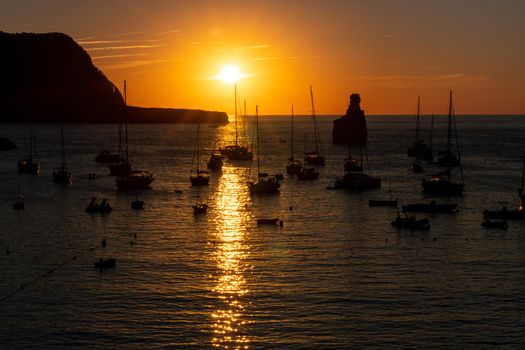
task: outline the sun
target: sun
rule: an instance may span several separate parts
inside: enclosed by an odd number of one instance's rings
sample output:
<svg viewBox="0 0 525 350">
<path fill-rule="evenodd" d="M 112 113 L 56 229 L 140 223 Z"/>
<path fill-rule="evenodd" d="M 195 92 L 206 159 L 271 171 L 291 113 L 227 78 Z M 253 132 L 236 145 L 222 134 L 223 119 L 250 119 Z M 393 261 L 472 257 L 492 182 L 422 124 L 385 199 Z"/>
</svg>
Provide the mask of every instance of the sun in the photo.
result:
<svg viewBox="0 0 525 350">
<path fill-rule="evenodd" d="M 230 84 L 235 83 L 245 76 L 238 67 L 232 64 L 228 64 L 223 67 L 220 73 L 216 77 L 217 80 L 221 80 L 226 83 Z"/>
</svg>

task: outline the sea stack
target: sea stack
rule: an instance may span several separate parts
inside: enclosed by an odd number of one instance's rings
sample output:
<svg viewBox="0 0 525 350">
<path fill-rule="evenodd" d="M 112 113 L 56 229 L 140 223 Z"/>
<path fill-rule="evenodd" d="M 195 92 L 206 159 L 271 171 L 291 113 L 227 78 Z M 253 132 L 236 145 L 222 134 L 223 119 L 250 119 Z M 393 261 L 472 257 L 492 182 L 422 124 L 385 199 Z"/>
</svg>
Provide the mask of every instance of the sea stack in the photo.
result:
<svg viewBox="0 0 525 350">
<path fill-rule="evenodd" d="M 365 144 L 367 140 L 367 129 L 364 111 L 360 107 L 360 95 L 354 92 L 350 97 L 350 101 L 345 115 L 335 120 L 334 121 L 332 136 L 333 136 L 333 144 L 345 144 L 351 146 L 359 146 Z"/>
</svg>

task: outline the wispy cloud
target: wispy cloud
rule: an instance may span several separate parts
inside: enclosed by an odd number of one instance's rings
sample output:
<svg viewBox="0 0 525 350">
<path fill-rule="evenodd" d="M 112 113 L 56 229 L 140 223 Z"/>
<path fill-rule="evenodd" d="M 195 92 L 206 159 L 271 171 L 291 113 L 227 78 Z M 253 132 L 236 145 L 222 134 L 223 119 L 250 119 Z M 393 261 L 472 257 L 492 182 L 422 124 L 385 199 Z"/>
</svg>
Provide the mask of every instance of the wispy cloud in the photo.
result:
<svg viewBox="0 0 525 350">
<path fill-rule="evenodd" d="M 122 54 L 110 55 L 94 56 L 93 55 L 92 60 L 99 60 L 107 59 L 124 58 L 131 57 L 144 56 L 148 56 L 148 54 L 146 53 L 132 53 L 128 54 Z"/>
<path fill-rule="evenodd" d="M 261 50 L 270 48 L 271 46 L 267 44 L 259 44 L 257 45 L 249 45 L 240 47 L 237 49 L 248 50 Z"/>
<path fill-rule="evenodd" d="M 253 60 L 257 61 L 261 61 L 280 60 L 288 60 L 307 59 L 317 59 L 325 57 L 323 56 L 269 56 L 267 57 L 254 57 Z"/>
<path fill-rule="evenodd" d="M 102 68 L 107 71 L 111 70 L 126 69 L 138 67 L 143 66 L 151 65 L 159 63 L 163 63 L 168 61 L 170 60 L 162 59 L 154 59 L 150 60 L 140 60 L 123 62 L 119 63 L 109 64 L 101 64 Z"/>
<path fill-rule="evenodd" d="M 140 49 L 145 49 L 158 47 L 163 46 L 165 46 L 165 44 L 157 44 L 153 45 L 130 45 L 116 46 L 102 47 L 86 48 L 86 50 L 90 52 L 95 51 L 104 51 L 119 50 Z"/>
<path fill-rule="evenodd" d="M 77 39 L 76 42 L 80 45 L 98 45 L 109 44 L 120 43 L 129 42 L 126 40 L 91 40 L 94 38 L 88 38 L 83 40 Z"/>
<path fill-rule="evenodd" d="M 489 77 L 481 75 L 474 75 L 463 73 L 447 73 L 449 74 L 427 75 L 406 75 L 362 76 L 350 77 L 353 79 L 358 80 L 362 80 L 376 86 L 387 87 L 401 87 L 405 88 L 410 87 L 435 86 L 439 86 L 443 85 L 447 86 L 454 85 L 478 85 L 491 82 L 493 79 Z"/>
<path fill-rule="evenodd" d="M 172 30 L 164 31 L 162 32 L 154 33 L 155 36 L 162 36 L 170 34 L 178 33 L 182 31 L 179 29 L 174 29 Z"/>
</svg>

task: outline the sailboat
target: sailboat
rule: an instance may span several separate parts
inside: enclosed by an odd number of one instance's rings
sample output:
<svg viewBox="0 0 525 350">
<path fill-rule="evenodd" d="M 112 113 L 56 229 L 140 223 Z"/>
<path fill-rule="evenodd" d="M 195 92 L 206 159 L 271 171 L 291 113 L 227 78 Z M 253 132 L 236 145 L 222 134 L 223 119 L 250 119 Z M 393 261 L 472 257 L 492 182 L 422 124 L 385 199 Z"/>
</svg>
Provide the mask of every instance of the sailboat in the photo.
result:
<svg viewBox="0 0 525 350">
<path fill-rule="evenodd" d="M 59 183 L 68 184 L 72 182 L 72 174 L 68 171 L 67 167 L 65 149 L 64 136 L 63 125 L 61 122 L 61 137 L 62 159 L 62 163 L 60 167 L 55 168 L 53 172 L 54 182 Z"/>
<path fill-rule="evenodd" d="M 36 157 L 36 142 L 35 142 L 33 126 L 31 124 L 30 131 L 30 154 L 29 158 L 18 161 L 17 165 L 20 172 L 39 175 L 40 170 L 40 166 L 39 162 L 35 159 Z"/>
<path fill-rule="evenodd" d="M 200 124 L 197 124 L 197 137 L 192 162 L 192 166 L 190 172 L 190 181 L 192 186 L 206 186 L 209 184 L 210 176 L 208 172 L 199 168 L 200 152 L 199 146 Z"/>
<path fill-rule="evenodd" d="M 220 148 L 221 155 L 225 156 L 231 160 L 253 160 L 253 152 L 249 151 L 247 147 L 239 144 L 238 118 L 237 105 L 237 90 L 235 85 L 234 91 L 235 99 L 234 97 L 235 103 L 235 141 L 234 145 L 229 145 L 223 148 Z M 244 118 L 247 116 L 245 111 Z"/>
<path fill-rule="evenodd" d="M 439 157 L 437 162 L 440 166 L 447 167 L 454 167 L 459 165 L 459 160 L 453 152 L 452 147 L 452 133 L 454 127 L 454 131 L 456 138 L 456 149 L 457 147 L 457 136 L 455 119 L 450 109 L 453 107 L 449 107 L 449 111 L 447 129 L 447 141 L 446 150 L 442 152 L 439 152 Z M 450 92 L 450 97 L 452 94 Z"/>
<path fill-rule="evenodd" d="M 123 146 L 122 151 L 124 155 L 124 160 L 118 164 L 109 166 L 112 174 L 117 175 L 116 182 L 118 190 L 140 190 L 149 188 L 151 183 L 156 179 L 153 173 L 149 171 L 139 170 L 133 170 L 129 159 L 128 134 L 128 128 L 126 114 L 127 99 L 126 98 L 126 81 L 124 81 L 124 113 L 123 111 L 124 119 L 124 127 L 120 129 L 120 133 Z"/>
<path fill-rule="evenodd" d="M 352 147 L 353 146 L 349 145 L 349 156 L 343 160 L 343 168 L 345 172 L 362 172 L 363 168 L 362 167 L 362 162 L 360 162 L 358 158 L 353 157 L 352 152 Z M 362 148 L 360 149 L 361 155 L 361 161 L 362 159 Z"/>
<path fill-rule="evenodd" d="M 449 115 L 448 117 L 449 121 L 448 142 L 447 146 L 449 159 L 455 159 L 459 168 L 461 183 L 451 182 L 451 168 L 454 164 L 449 162 L 445 163 L 447 168 L 446 172 L 442 172 L 424 179 L 421 184 L 425 192 L 441 195 L 455 195 L 462 196 L 464 191 L 464 186 L 463 171 L 460 160 L 459 144 L 458 144 L 456 127 L 452 101 L 452 92 L 450 92 L 449 111 Z M 454 126 L 454 132 L 456 140 L 457 157 L 451 153 L 451 145 L 452 123 Z"/>
<path fill-rule="evenodd" d="M 118 126 L 119 136 L 119 159 L 117 164 L 109 164 L 110 175 L 125 176 L 130 174 L 132 170 L 132 166 L 129 160 L 128 132 L 127 113 L 127 88 L 126 81 L 124 81 L 124 103 L 122 111 L 122 118 L 119 122 L 119 128 Z"/>
<path fill-rule="evenodd" d="M 312 112 L 312 117 L 314 126 L 315 142 L 315 150 L 311 151 L 306 154 L 305 162 L 312 165 L 325 165 L 325 157 L 320 154 L 320 137 L 318 125 L 317 121 L 313 94 L 312 87 L 310 84 L 310 92 Z"/>
<path fill-rule="evenodd" d="M 248 183 L 248 186 L 250 194 L 263 194 L 276 193 L 279 191 L 280 185 L 279 180 L 274 176 L 268 175 L 260 172 L 260 151 L 259 140 L 258 117 L 258 106 L 256 106 L 256 128 L 257 150 L 257 181 Z"/>
<path fill-rule="evenodd" d="M 302 166 L 301 161 L 295 159 L 294 156 L 294 113 L 293 106 L 292 104 L 291 111 L 291 126 L 290 153 L 291 151 L 290 156 L 288 159 L 288 161 L 286 169 L 288 174 L 294 174 L 301 170 Z"/>
<path fill-rule="evenodd" d="M 303 167 L 298 171 L 297 170 L 296 175 L 298 179 L 299 180 L 303 181 L 310 180 L 314 180 L 319 178 L 320 173 L 313 168 L 309 168 Z M 307 135 L 305 131 L 305 146 L 306 148 Z M 306 153 L 304 149 L 305 155 L 305 160 L 306 158 Z"/>
<path fill-rule="evenodd" d="M 508 210 L 505 205 L 501 210 L 497 210 L 493 211 L 484 209 L 483 213 L 483 217 L 486 219 L 516 220 L 525 220 L 525 171 L 525 158 L 524 156 L 522 171 L 520 188 L 518 188 L 518 198 L 517 205 L 516 209 L 512 210 Z"/>
<path fill-rule="evenodd" d="M 415 141 L 411 147 L 409 147 L 407 153 L 409 157 L 428 158 L 432 151 L 424 141 L 421 135 L 420 124 L 420 96 L 418 96 L 416 124 Z"/>
</svg>

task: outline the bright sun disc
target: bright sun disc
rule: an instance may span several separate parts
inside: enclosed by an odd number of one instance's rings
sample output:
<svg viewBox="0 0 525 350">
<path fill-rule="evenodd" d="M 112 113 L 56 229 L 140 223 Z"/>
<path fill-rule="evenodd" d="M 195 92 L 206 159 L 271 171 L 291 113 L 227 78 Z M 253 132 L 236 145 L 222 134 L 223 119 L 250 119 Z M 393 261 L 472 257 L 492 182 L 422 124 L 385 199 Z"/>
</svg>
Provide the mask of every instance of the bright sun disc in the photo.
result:
<svg viewBox="0 0 525 350">
<path fill-rule="evenodd" d="M 244 75 L 241 72 L 239 68 L 234 65 L 229 64 L 223 67 L 220 73 L 217 77 L 217 79 L 221 80 L 227 83 L 234 83 L 241 79 Z"/>
</svg>

